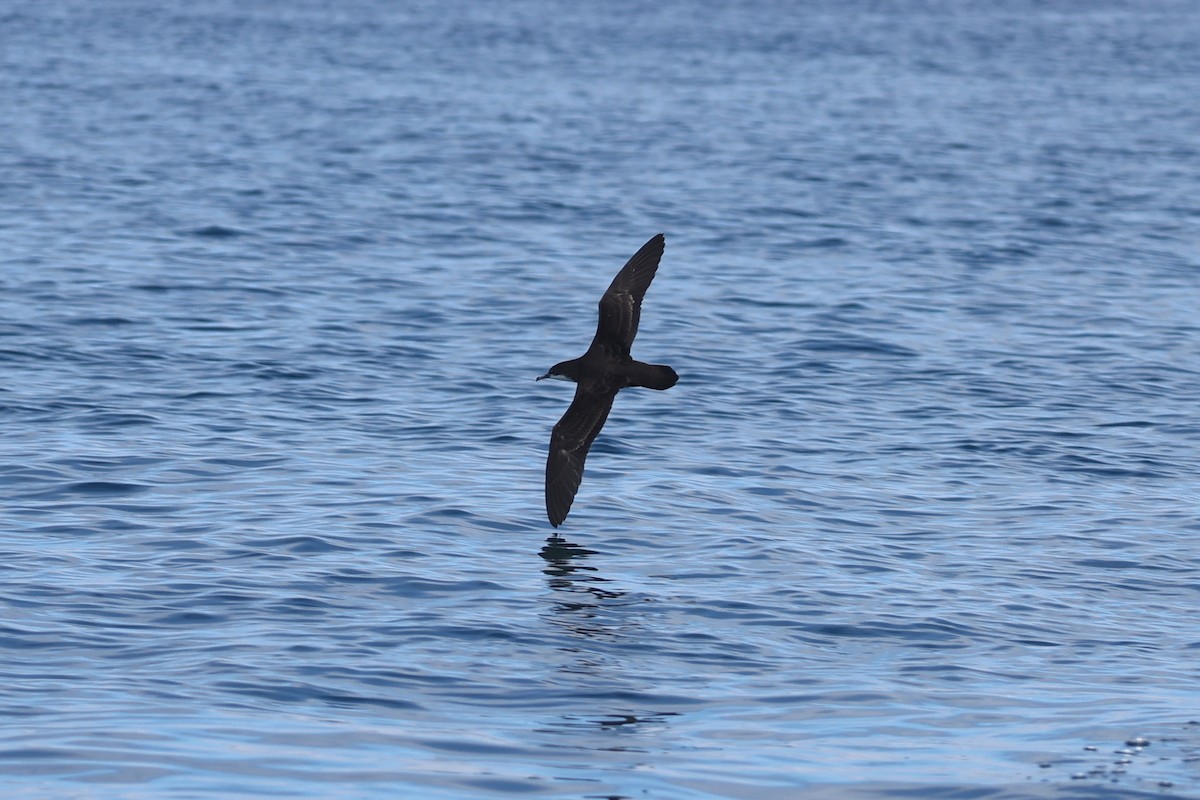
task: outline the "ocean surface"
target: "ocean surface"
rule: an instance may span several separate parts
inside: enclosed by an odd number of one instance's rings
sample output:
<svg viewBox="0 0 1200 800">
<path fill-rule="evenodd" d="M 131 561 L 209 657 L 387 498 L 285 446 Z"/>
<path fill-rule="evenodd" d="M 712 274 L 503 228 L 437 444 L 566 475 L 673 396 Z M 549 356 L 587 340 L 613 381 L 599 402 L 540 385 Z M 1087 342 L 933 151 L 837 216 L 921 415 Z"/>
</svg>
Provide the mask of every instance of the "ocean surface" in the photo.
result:
<svg viewBox="0 0 1200 800">
<path fill-rule="evenodd" d="M 0 7 L 0 792 L 6 798 L 619 798 L 623 800 L 1200 797 L 1200 7 L 1191 2 L 937 1 L 502 3 L 275 0 L 49 0 Z M 659 231 L 668 248 L 645 302 L 635 356 L 679 371 L 673 390 L 623 392 L 589 459 L 582 489 L 558 539 L 545 519 L 541 483 L 550 429 L 571 400 L 571 386 L 533 379 L 589 344 L 599 296 L 626 258 Z"/>
</svg>

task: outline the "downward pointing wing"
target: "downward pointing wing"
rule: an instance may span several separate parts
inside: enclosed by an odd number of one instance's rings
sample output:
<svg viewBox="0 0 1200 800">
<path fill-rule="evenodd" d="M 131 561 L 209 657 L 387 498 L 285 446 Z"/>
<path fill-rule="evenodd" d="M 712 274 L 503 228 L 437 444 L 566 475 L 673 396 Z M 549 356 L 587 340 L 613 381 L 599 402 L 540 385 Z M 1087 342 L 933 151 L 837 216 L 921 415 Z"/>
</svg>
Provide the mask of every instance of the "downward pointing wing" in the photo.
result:
<svg viewBox="0 0 1200 800">
<path fill-rule="evenodd" d="M 552 526 L 557 527 L 566 518 L 582 480 L 584 463 L 591 445 L 605 423 L 617 391 L 589 391 L 580 385 L 570 406 L 553 429 L 546 466 L 545 498 L 547 515 Z"/>
</svg>

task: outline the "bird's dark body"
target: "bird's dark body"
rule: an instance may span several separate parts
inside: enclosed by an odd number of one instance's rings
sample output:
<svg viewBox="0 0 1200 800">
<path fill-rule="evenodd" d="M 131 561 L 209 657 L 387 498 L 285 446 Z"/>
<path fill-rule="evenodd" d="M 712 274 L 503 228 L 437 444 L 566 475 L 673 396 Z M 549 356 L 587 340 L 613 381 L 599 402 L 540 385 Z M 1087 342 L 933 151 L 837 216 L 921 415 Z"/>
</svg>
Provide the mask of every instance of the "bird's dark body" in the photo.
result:
<svg viewBox="0 0 1200 800">
<path fill-rule="evenodd" d="M 577 383 L 575 396 L 569 408 L 553 429 L 546 468 L 546 508 L 549 521 L 555 528 L 565 519 L 580 485 L 585 460 L 591 445 L 606 421 L 616 395 L 622 389 L 635 386 L 663 390 L 675 385 L 679 377 L 671 367 L 644 363 L 633 359 L 630 350 L 639 322 L 642 299 L 655 274 L 665 246 L 665 238 L 659 234 L 646 243 L 619 272 L 600 301 L 598 330 L 587 352 L 582 357 L 557 364 L 542 378 L 560 378 Z"/>
</svg>

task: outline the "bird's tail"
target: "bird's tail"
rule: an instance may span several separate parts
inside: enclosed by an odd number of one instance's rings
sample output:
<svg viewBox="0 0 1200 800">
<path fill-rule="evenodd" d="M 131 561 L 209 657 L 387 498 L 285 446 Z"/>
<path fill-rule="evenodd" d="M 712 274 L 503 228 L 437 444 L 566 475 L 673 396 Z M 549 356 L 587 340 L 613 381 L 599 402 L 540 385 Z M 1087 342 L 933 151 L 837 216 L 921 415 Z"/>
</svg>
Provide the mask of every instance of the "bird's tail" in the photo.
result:
<svg viewBox="0 0 1200 800">
<path fill-rule="evenodd" d="M 678 375 L 671 367 L 663 365 L 655 365 L 635 361 L 627 366 L 627 378 L 629 386 L 643 387 L 658 390 L 665 390 L 675 385 L 678 381 Z"/>
</svg>

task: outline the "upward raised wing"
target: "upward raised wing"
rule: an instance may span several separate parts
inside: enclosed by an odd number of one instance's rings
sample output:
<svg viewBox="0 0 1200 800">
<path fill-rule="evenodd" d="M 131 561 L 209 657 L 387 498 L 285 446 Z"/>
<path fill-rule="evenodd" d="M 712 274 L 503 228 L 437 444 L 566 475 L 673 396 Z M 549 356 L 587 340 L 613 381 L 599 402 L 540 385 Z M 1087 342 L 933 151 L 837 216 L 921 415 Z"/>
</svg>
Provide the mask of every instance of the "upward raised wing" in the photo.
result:
<svg viewBox="0 0 1200 800">
<path fill-rule="evenodd" d="M 553 429 L 546 466 L 545 497 L 547 515 L 552 526 L 557 527 L 566 518 L 582 480 L 584 463 L 591 445 L 603 426 L 611 409 L 617 389 L 590 389 L 582 384 L 577 387 L 575 396 L 570 406 Z"/>
<path fill-rule="evenodd" d="M 665 238 L 661 233 L 650 239 L 624 266 L 618 273 L 599 302 L 599 324 L 591 348 L 601 347 L 621 355 L 627 355 L 638 330 L 642 300 L 655 275 L 665 247 Z"/>
</svg>

